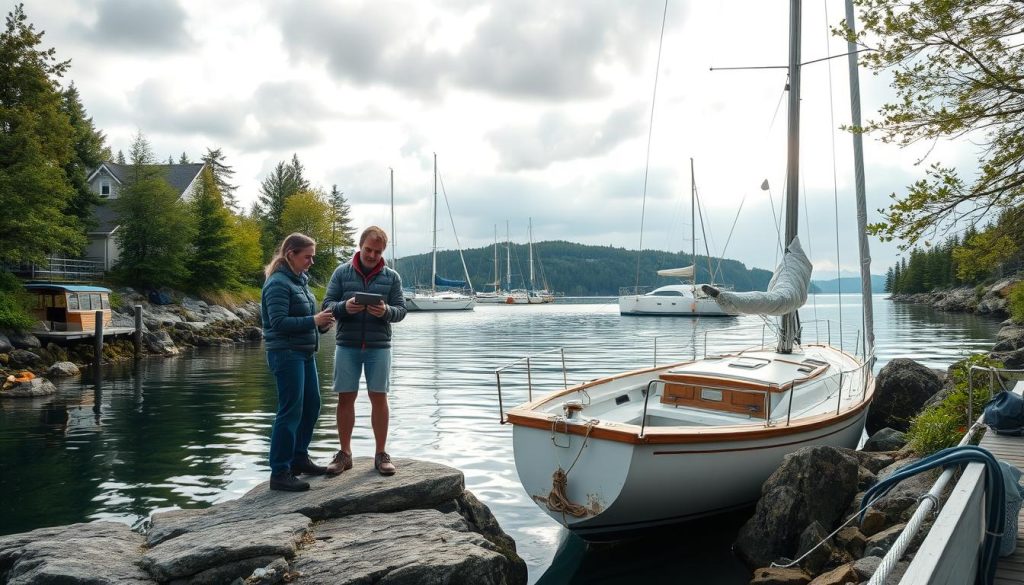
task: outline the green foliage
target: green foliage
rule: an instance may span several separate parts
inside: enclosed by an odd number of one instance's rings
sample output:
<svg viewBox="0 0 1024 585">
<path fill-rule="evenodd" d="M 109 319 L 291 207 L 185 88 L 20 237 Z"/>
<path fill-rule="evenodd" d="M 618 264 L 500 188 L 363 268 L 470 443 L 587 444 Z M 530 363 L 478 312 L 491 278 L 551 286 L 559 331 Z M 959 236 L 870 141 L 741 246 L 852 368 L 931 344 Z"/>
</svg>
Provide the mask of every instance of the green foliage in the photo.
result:
<svg viewBox="0 0 1024 585">
<path fill-rule="evenodd" d="M 300 191 L 309 190 L 310 185 L 303 175 L 303 167 L 295 154 L 292 160 L 289 164 L 281 160 L 270 175 L 261 182 L 259 199 L 254 209 L 256 214 L 262 221 L 262 234 L 261 241 L 265 258 L 269 260 L 276 248 L 288 233 L 281 227 L 281 220 L 288 198 Z"/>
<path fill-rule="evenodd" d="M 263 257 L 260 243 L 261 229 L 259 220 L 251 217 L 232 215 L 230 229 L 231 243 L 230 256 L 234 272 L 241 287 L 250 286 L 257 286 L 263 281 Z"/>
<path fill-rule="evenodd" d="M 9 272 L 0 271 L 0 329 L 12 329 L 18 331 L 25 331 L 34 325 L 35 321 L 30 312 L 32 305 L 33 299 L 24 289 L 22 282 Z"/>
<path fill-rule="evenodd" d="M 175 286 L 187 281 L 189 272 L 186 265 L 194 228 L 185 203 L 179 200 L 179 194 L 168 184 L 159 168 L 152 165 L 152 153 L 143 135 L 139 131 L 131 147 L 132 165 L 128 181 L 114 202 L 121 219 L 121 224 L 115 235 L 122 254 L 115 268 L 119 279 L 130 285 L 141 288 L 155 288 L 163 286 Z"/>
<path fill-rule="evenodd" d="M 76 86 L 72 85 L 62 93 L 62 107 L 73 129 L 73 155 L 64 168 L 65 173 L 74 190 L 74 195 L 68 203 L 67 212 L 77 218 L 80 226 L 91 227 L 94 220 L 92 216 L 93 208 L 100 203 L 99 194 L 91 188 L 87 180 L 90 172 L 110 157 L 110 150 L 105 144 L 105 135 L 95 128 L 92 118 L 87 115 Z"/>
<path fill-rule="evenodd" d="M 43 32 L 36 32 L 19 4 L 7 15 L 5 31 L 0 34 L 0 210 L 0 261 L 23 262 L 41 262 L 48 254 L 56 252 L 78 253 L 87 242 L 74 216 L 64 213 L 75 193 L 63 170 L 72 160 L 74 131 L 64 110 L 58 80 L 68 69 L 68 62 L 56 62 L 54 49 L 40 50 Z"/>
<path fill-rule="evenodd" d="M 330 218 L 332 230 L 331 239 L 331 254 L 338 259 L 351 257 L 354 253 L 356 245 L 355 236 L 356 229 L 351 225 L 352 221 L 350 207 L 342 192 L 338 190 L 337 185 L 332 185 L 332 189 L 328 199 L 330 206 Z"/>
<path fill-rule="evenodd" d="M 222 290 L 236 287 L 238 281 L 235 264 L 232 257 L 231 215 L 224 205 L 212 171 L 206 166 L 201 174 L 199 183 L 189 204 L 192 210 L 196 228 L 189 268 L 189 284 L 192 291 Z"/>
<path fill-rule="evenodd" d="M 333 229 L 331 222 L 331 208 L 322 193 L 305 190 L 294 193 L 287 201 L 281 219 L 282 233 L 287 234 L 297 232 L 305 234 L 317 241 L 317 253 L 315 261 L 309 272 L 310 277 L 317 283 L 326 283 L 338 264 L 337 257 L 330 253 L 333 236 L 337 234 Z"/>
<path fill-rule="evenodd" d="M 1018 283 L 1012 289 L 1008 298 L 1008 307 L 1012 320 L 1016 323 L 1024 323 L 1024 284 Z"/>
<path fill-rule="evenodd" d="M 990 359 L 985 354 L 976 354 L 954 364 L 949 370 L 953 386 L 948 395 L 941 401 L 927 408 L 912 420 L 908 434 L 908 443 L 921 457 L 958 444 L 969 426 L 967 419 L 969 402 L 972 406 L 971 411 L 974 417 L 978 417 L 990 396 L 987 387 L 987 377 L 983 374 L 974 373 L 974 389 L 972 402 L 969 390 L 970 367 L 975 366 L 1004 368 L 1002 361 Z"/>
<path fill-rule="evenodd" d="M 224 163 L 226 156 L 220 148 L 215 149 L 207 148 L 207 152 L 203 155 L 202 160 L 212 172 L 217 188 L 221 195 L 224 205 L 232 212 L 238 211 L 238 203 L 235 194 L 237 186 L 230 183 L 230 180 L 233 176 L 235 172 L 232 167 Z M 182 160 L 188 162 L 183 152 L 182 154 Z"/>
<path fill-rule="evenodd" d="M 1024 123 L 1024 94 L 1020 84 L 1024 71 L 1018 36 L 1024 25 L 1024 6 L 1016 2 L 973 2 L 962 0 L 939 2 L 905 2 L 894 0 L 855 0 L 860 9 L 861 37 L 871 40 L 873 50 L 860 53 L 866 66 L 876 73 L 889 72 L 897 99 L 881 108 L 880 118 L 869 123 L 864 131 L 880 133 L 883 141 L 906 145 L 921 142 L 931 144 L 943 139 L 958 139 L 968 136 L 978 147 L 977 175 L 969 181 L 962 179 L 954 167 L 932 162 L 924 177 L 913 184 L 900 199 L 893 193 L 891 206 L 882 211 L 885 220 L 869 227 L 884 240 L 899 238 L 911 247 L 925 234 L 947 222 L 976 223 L 990 211 L 1017 207 L 1024 197 Z"/>
</svg>

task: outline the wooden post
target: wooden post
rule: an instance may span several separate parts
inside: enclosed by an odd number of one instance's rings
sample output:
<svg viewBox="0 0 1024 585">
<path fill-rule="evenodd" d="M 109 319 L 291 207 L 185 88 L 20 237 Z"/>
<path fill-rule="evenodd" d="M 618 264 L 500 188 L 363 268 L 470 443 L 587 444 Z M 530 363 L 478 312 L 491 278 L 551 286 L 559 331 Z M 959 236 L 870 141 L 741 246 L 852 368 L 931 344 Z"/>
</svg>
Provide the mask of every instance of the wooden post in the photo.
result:
<svg viewBox="0 0 1024 585">
<path fill-rule="evenodd" d="M 142 329 L 143 325 L 142 320 L 142 313 L 143 309 L 142 305 L 134 305 L 135 330 L 133 335 L 134 355 L 136 359 L 141 358 L 142 352 Z"/>
<path fill-rule="evenodd" d="M 94 344 L 95 358 L 94 362 L 96 367 L 99 368 L 102 362 L 103 340 L 103 325 L 104 315 L 102 310 L 95 312 L 95 335 Z"/>
</svg>

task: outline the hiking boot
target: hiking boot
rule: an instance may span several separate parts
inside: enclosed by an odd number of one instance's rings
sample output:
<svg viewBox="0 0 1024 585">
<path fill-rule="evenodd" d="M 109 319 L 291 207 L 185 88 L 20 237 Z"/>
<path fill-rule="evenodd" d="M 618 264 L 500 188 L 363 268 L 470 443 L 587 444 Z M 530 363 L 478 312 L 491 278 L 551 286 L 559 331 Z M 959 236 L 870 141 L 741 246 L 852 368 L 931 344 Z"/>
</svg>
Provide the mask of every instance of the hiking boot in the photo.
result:
<svg viewBox="0 0 1024 585">
<path fill-rule="evenodd" d="M 384 452 L 381 452 L 376 454 L 374 461 L 374 467 L 382 476 L 390 476 L 396 474 L 396 469 L 392 462 L 388 453 Z"/>
<path fill-rule="evenodd" d="M 342 473 L 343 471 L 351 469 L 353 466 L 352 455 L 339 450 L 334 457 L 331 463 L 326 468 L 327 475 L 337 475 Z"/>
<path fill-rule="evenodd" d="M 300 474 L 315 475 L 325 475 L 328 471 L 326 467 L 318 465 L 312 462 L 308 454 L 302 454 L 292 461 L 291 468 L 292 475 L 296 476 Z"/>
<path fill-rule="evenodd" d="M 269 490 L 272 490 L 297 492 L 311 489 L 309 483 L 298 479 L 289 472 L 280 472 L 271 474 Z"/>
</svg>

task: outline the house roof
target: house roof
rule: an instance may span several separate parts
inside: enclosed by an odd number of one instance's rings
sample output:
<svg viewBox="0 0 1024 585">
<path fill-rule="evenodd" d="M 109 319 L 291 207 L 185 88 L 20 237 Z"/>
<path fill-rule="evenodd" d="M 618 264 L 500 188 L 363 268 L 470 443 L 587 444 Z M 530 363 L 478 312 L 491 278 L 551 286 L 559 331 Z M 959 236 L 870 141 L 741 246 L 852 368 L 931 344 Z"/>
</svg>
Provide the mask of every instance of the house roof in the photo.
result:
<svg viewBox="0 0 1024 585">
<path fill-rule="evenodd" d="M 196 179 L 204 167 L 205 163 L 191 163 L 187 164 L 169 164 L 147 165 L 147 167 L 159 169 L 168 183 L 180 197 Z M 97 223 L 97 228 L 92 233 L 111 234 L 120 223 L 120 219 L 115 211 L 108 201 L 96 206 L 92 215 Z M 107 160 L 89 174 L 88 180 L 91 181 L 100 171 L 105 169 L 120 185 L 130 182 L 132 165 L 121 165 Z"/>
<path fill-rule="evenodd" d="M 38 283 L 36 284 L 26 284 L 25 288 L 30 291 L 56 291 L 79 292 L 104 292 L 108 293 L 112 291 L 104 287 L 84 285 L 80 285 L 44 284 Z"/>
</svg>

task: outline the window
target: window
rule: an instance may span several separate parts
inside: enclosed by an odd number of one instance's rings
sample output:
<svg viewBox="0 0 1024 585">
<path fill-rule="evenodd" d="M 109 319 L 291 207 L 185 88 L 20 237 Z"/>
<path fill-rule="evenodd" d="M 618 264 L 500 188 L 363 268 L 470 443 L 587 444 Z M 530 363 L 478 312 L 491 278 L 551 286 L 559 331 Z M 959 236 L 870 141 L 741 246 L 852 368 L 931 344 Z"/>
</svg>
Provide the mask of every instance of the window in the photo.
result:
<svg viewBox="0 0 1024 585">
<path fill-rule="evenodd" d="M 68 295 L 68 310 L 79 310 L 79 298 L 77 294 L 73 293 Z"/>
<path fill-rule="evenodd" d="M 79 296 L 80 302 L 80 310 L 87 311 L 92 309 L 91 298 L 89 294 L 81 294 L 77 296 Z"/>
<path fill-rule="evenodd" d="M 90 294 L 92 304 L 92 308 L 95 310 L 102 310 L 103 308 L 101 300 L 101 295 L 97 293 Z"/>
<path fill-rule="evenodd" d="M 102 180 L 100 184 L 100 196 L 104 198 L 109 197 L 111 193 L 111 184 L 109 180 Z"/>
<path fill-rule="evenodd" d="M 102 307 L 105 311 L 110 309 L 110 305 L 109 298 L 106 294 L 101 296 L 102 303 Z"/>
</svg>

